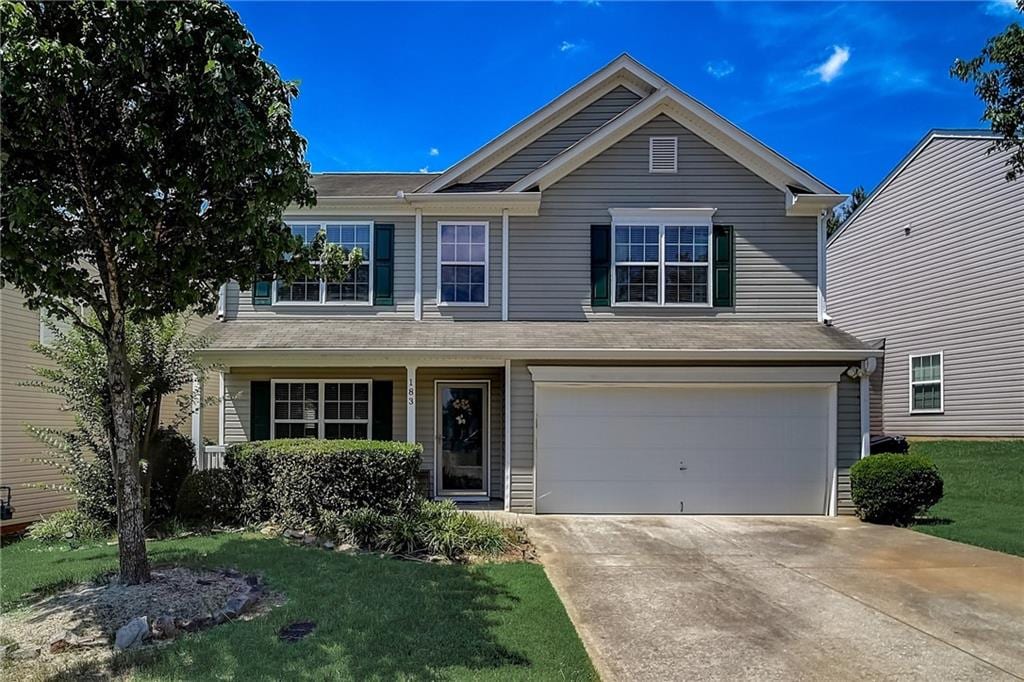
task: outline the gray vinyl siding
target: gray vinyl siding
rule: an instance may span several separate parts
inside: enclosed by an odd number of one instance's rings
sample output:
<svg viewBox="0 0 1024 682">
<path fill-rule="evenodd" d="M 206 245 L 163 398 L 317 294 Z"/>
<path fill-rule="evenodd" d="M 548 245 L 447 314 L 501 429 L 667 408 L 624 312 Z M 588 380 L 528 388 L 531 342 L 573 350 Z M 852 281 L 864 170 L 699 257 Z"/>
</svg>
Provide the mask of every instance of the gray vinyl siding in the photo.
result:
<svg viewBox="0 0 1024 682">
<path fill-rule="evenodd" d="M 859 380 L 854 380 L 843 374 L 838 385 L 837 406 L 837 507 L 839 514 L 845 515 L 855 513 L 850 494 L 849 468 L 860 459 L 861 448 L 860 401 L 860 387 Z"/>
<path fill-rule="evenodd" d="M 432 482 L 435 475 L 435 455 L 436 381 L 461 381 L 490 380 L 489 417 L 489 494 L 493 499 L 502 499 L 504 494 L 504 368 L 473 368 L 439 367 L 418 369 L 416 379 L 416 421 L 417 441 L 423 444 L 423 469 L 430 472 Z"/>
<path fill-rule="evenodd" d="M 423 297 L 423 320 L 449 319 L 458 321 L 469 320 L 501 320 L 502 216 L 485 217 L 423 218 L 423 229 L 422 263 L 423 275 L 422 293 Z M 487 270 L 488 290 L 486 306 L 451 305 L 438 305 L 438 224 L 447 222 L 488 222 L 488 259 Z M 510 255 L 510 264 L 515 260 Z"/>
<path fill-rule="evenodd" d="M 319 380 L 324 379 L 358 379 L 385 380 L 393 382 L 392 406 L 392 439 L 404 442 L 406 437 L 405 400 L 406 371 L 404 367 L 382 367 L 316 368 L 298 368 L 247 368 L 225 373 L 224 378 L 225 393 L 224 398 L 224 431 L 226 444 L 249 441 L 251 437 L 250 423 L 251 393 L 250 382 L 277 379 Z"/>
<path fill-rule="evenodd" d="M 395 225 L 394 244 L 394 306 L 340 304 L 276 304 L 272 306 L 253 307 L 249 282 L 243 285 L 233 282 L 228 285 L 225 315 L 227 319 L 264 319 L 268 317 L 285 318 L 322 316 L 364 318 L 368 317 L 391 318 L 412 318 L 414 314 L 415 282 L 415 223 L 411 216 L 391 216 L 376 218 L 372 216 L 301 216 L 302 221 L 321 222 L 333 220 L 355 221 L 362 220 L 373 220 L 375 224 L 391 224 Z"/>
<path fill-rule="evenodd" d="M 660 115 L 544 191 L 539 216 L 511 218 L 509 308 L 510 320 L 666 317 L 817 320 L 817 234 L 815 217 L 786 217 L 783 193 L 667 116 Z M 614 307 L 590 308 L 590 225 L 610 223 L 609 207 L 715 207 L 715 223 L 734 225 L 736 248 L 735 304 L 734 308 Z M 678 174 L 649 174 L 649 140 L 651 136 L 678 136 Z"/>
<path fill-rule="evenodd" d="M 502 182 L 513 183 L 544 163 L 638 101 L 640 97 L 627 88 L 619 86 L 586 107 L 473 181 L 478 182 Z"/>
<path fill-rule="evenodd" d="M 535 490 L 534 385 L 528 366 L 548 364 L 585 364 L 597 367 L 622 366 L 622 363 L 575 363 L 544 361 L 512 361 L 508 398 L 511 402 L 510 429 L 510 511 L 522 513 L 535 513 Z M 853 514 L 849 488 L 849 469 L 860 457 L 860 420 L 859 383 L 843 375 L 838 385 L 837 402 L 837 477 L 838 487 L 837 506 L 840 514 Z"/>
<path fill-rule="evenodd" d="M 988 154 L 989 139 L 935 139 L 869 204 L 828 248 L 828 308 L 836 325 L 862 339 L 885 339 L 886 359 L 881 391 L 873 391 L 872 400 L 881 399 L 881 420 L 887 433 L 921 436 L 1024 437 L 1024 228 L 1024 182 L 1004 181 L 1006 154 Z M 940 353 L 944 354 L 944 414 L 911 414 L 909 404 L 909 355 Z"/>
</svg>

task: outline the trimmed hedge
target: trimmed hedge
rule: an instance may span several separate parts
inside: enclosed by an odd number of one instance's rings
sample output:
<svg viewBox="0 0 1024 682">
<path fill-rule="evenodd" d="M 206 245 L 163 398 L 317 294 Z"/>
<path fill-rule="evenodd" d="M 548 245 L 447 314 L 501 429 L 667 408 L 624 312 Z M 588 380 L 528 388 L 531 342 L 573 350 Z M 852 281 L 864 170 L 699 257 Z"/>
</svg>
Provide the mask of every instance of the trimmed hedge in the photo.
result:
<svg viewBox="0 0 1024 682">
<path fill-rule="evenodd" d="M 417 476 L 422 460 L 422 445 L 391 441 L 281 439 L 230 445 L 226 453 L 226 466 L 235 473 L 242 493 L 240 512 L 243 522 L 252 523 L 273 520 L 305 527 L 317 527 L 324 512 L 343 513 L 360 509 L 372 510 L 384 514 L 402 513 L 417 501 Z"/>
<path fill-rule="evenodd" d="M 906 526 L 917 516 L 939 501 L 943 495 L 943 481 L 936 467 L 928 458 L 919 455 L 877 454 L 858 461 L 851 467 L 850 474 L 852 502 L 856 505 L 858 517 L 870 522 Z"/>
<path fill-rule="evenodd" d="M 185 478 L 178 495 L 176 507 L 176 514 L 180 519 L 228 524 L 238 521 L 239 488 L 233 472 L 221 469 L 211 469 L 191 473 Z"/>
</svg>

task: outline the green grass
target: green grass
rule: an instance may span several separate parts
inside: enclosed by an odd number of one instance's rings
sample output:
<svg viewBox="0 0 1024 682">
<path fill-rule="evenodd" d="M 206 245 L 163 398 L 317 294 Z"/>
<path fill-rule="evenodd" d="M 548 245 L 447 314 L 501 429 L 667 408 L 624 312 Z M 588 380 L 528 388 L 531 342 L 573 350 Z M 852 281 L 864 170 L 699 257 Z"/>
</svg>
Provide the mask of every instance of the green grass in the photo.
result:
<svg viewBox="0 0 1024 682">
<path fill-rule="evenodd" d="M 944 498 L 929 511 L 929 521 L 912 526 L 916 531 L 1024 557 L 1024 440 L 990 441 L 912 441 L 911 452 L 926 455 L 936 464 L 944 480 Z"/>
<path fill-rule="evenodd" d="M 288 545 L 283 541 L 255 535 L 225 534 L 149 543 L 153 564 L 181 563 L 262 573 L 271 589 L 285 593 L 288 603 L 253 621 L 231 623 L 179 639 L 174 645 L 142 659 L 121 663 L 136 680 L 252 679 L 359 680 L 469 679 L 478 680 L 593 680 L 597 676 L 563 607 L 540 565 L 522 563 L 467 566 L 422 564 L 368 556 L 353 556 Z M 116 549 L 108 546 L 53 550 L 31 541 L 21 541 L 1 549 L 0 601 L 5 609 L 23 601 L 25 593 L 86 580 L 116 567 Z M 281 627 L 296 620 L 312 620 L 318 625 L 314 633 L 298 644 L 279 643 L 276 634 Z"/>
</svg>

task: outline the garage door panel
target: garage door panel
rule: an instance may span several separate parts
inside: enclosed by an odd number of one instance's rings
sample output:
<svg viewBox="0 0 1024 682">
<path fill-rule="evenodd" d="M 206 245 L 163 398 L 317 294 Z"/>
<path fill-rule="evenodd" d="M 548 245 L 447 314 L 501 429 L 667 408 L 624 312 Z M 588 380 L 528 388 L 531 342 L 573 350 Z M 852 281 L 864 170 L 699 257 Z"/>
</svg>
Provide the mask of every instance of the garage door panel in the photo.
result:
<svg viewBox="0 0 1024 682">
<path fill-rule="evenodd" d="M 537 506 L 539 512 L 590 513 L 679 513 L 681 501 L 684 513 L 824 513 L 826 505 L 829 402 L 825 389 L 810 387 L 710 387 L 560 386 L 542 385 L 537 393 Z"/>
</svg>

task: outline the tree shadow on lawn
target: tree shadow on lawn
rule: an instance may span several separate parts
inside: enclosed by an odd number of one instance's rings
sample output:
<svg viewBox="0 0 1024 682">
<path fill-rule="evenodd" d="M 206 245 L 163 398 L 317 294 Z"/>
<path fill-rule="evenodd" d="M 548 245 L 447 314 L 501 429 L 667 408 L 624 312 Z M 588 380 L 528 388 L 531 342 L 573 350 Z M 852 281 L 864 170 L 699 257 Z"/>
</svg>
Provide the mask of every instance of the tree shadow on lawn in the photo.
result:
<svg viewBox="0 0 1024 682">
<path fill-rule="evenodd" d="M 233 567 L 263 574 L 270 589 L 284 594 L 288 602 L 263 617 L 251 621 L 220 626 L 198 636 L 184 637 L 151 665 L 137 671 L 141 677 L 180 678 L 293 678 L 412 679 L 435 678 L 445 669 L 463 669 L 468 673 L 531 665 L 528 659 L 499 642 L 495 628 L 520 599 L 507 588 L 476 567 L 431 565 L 387 559 L 371 555 L 353 556 L 287 545 L 283 541 L 239 538 L 227 541 L 204 557 L 177 556 L 180 563 L 213 567 Z M 305 619 L 317 623 L 313 633 L 298 643 L 280 642 L 276 633 L 287 624 Z M 153 562 L 165 562 L 170 558 L 153 551 Z"/>
</svg>

